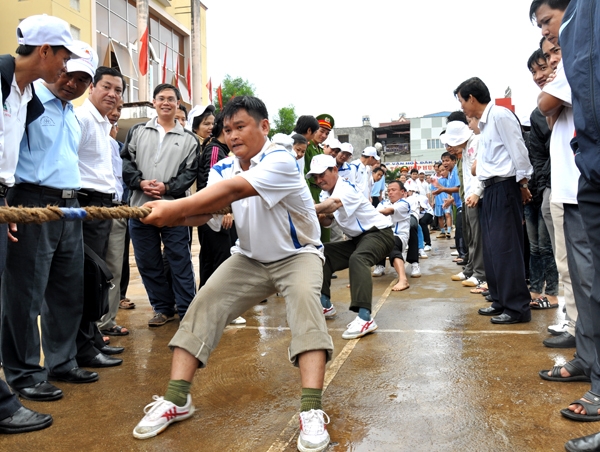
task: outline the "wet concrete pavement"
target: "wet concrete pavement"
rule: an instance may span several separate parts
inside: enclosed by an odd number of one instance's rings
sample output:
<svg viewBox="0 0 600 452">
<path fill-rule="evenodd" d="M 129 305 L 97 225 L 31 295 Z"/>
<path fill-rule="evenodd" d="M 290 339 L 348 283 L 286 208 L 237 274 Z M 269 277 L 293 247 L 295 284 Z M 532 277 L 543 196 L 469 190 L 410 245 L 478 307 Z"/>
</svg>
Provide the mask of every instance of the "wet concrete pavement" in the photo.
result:
<svg viewBox="0 0 600 452">
<path fill-rule="evenodd" d="M 332 441 L 328 451 L 562 451 L 568 439 L 600 431 L 600 423 L 580 423 L 564 419 L 558 411 L 588 391 L 589 383 L 557 383 L 540 380 L 538 370 L 551 368 L 557 361 L 570 359 L 575 349 L 550 349 L 543 346 L 547 326 L 563 317 L 561 310 L 532 311 L 533 322 L 507 326 L 491 325 L 488 317 L 478 316 L 477 309 L 488 305 L 480 295 L 474 295 L 449 277 L 461 269 L 451 262 L 449 241 L 435 241 L 428 260 L 421 260 L 422 278 L 409 278 L 410 290 L 391 293 L 396 274 L 388 267 L 385 276 L 374 279 L 373 301 L 379 330 L 354 342 L 341 339 L 342 332 L 355 315 L 347 310 L 349 299 L 346 270 L 332 284 L 332 298 L 339 315 L 328 323 L 335 347 L 334 359 L 328 367 L 323 402 L 331 421 L 329 428 Z M 0 451 L 291 451 L 295 450 L 300 389 L 298 370 L 287 362 L 287 346 L 290 338 L 285 319 L 284 299 L 274 296 L 246 313 L 247 327 L 229 327 L 206 369 L 197 372 L 192 391 L 196 414 L 189 420 L 173 425 L 156 438 L 142 441 L 132 438 L 132 430 L 155 393 L 163 396 L 169 377 L 171 353 L 166 345 L 178 327 L 175 321 L 154 330 L 146 327 L 152 313 L 132 258 L 132 277 L 128 297 L 137 304 L 136 310 L 119 310 L 118 323 L 131 329 L 130 336 L 111 339 L 111 345 L 125 346 L 123 366 L 99 370 L 100 381 L 84 385 L 56 383 L 64 392 L 64 398 L 54 402 L 22 402 L 29 408 L 54 415 L 54 426 L 40 432 L 0 437 Z M 194 248 L 194 260 L 197 266 L 198 244 Z"/>
</svg>

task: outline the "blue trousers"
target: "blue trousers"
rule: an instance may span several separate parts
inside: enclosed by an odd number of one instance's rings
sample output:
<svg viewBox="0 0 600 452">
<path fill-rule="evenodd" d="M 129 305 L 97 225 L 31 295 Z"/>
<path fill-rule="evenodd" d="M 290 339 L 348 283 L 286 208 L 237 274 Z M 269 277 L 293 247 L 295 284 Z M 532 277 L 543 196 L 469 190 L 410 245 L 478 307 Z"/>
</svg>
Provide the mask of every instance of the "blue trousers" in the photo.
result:
<svg viewBox="0 0 600 452">
<path fill-rule="evenodd" d="M 177 312 L 182 319 L 188 307 L 196 293 L 190 246 L 190 228 L 183 226 L 161 228 L 151 225 L 147 225 L 136 219 L 132 219 L 129 224 L 131 240 L 133 245 L 136 263 L 151 304 L 155 312 L 171 316 Z M 162 259 L 161 244 L 164 244 L 164 250 L 172 275 L 172 289 L 169 286 Z"/>
</svg>

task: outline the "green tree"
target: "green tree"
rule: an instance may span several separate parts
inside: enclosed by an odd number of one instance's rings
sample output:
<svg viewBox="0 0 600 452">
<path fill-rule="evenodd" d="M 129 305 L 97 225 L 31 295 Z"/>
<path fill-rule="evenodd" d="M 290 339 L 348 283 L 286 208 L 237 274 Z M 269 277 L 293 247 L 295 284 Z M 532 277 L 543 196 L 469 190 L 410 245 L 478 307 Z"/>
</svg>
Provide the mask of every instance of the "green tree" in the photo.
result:
<svg viewBox="0 0 600 452">
<path fill-rule="evenodd" d="M 294 105 L 289 105 L 291 106 L 279 108 L 277 117 L 273 118 L 274 127 L 272 127 L 269 133 L 269 137 L 272 137 L 275 133 L 291 134 L 293 130 L 296 123 L 297 117 Z"/>
<path fill-rule="evenodd" d="M 246 95 L 250 96 L 254 96 L 255 88 L 250 82 L 239 77 L 234 78 L 229 75 L 226 75 L 222 82 L 222 96 L 223 106 L 225 106 L 233 97 Z M 220 111 L 220 106 L 216 88 L 213 97 L 216 112 Z"/>
<path fill-rule="evenodd" d="M 396 169 L 390 170 L 387 171 L 385 177 L 386 183 L 388 183 L 398 179 L 400 175 L 400 167 L 397 167 Z"/>
</svg>

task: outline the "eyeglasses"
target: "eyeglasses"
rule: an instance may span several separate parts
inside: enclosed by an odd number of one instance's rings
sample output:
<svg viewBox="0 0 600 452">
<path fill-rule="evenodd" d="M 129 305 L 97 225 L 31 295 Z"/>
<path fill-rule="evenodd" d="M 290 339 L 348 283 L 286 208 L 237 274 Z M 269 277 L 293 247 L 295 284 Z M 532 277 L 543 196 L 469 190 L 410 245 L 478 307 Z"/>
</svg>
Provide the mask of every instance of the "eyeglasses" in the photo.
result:
<svg viewBox="0 0 600 452">
<path fill-rule="evenodd" d="M 154 99 L 160 103 L 165 103 L 165 102 L 173 104 L 177 103 L 177 98 L 175 97 L 169 97 L 165 98 L 165 97 L 160 96 Z"/>
</svg>

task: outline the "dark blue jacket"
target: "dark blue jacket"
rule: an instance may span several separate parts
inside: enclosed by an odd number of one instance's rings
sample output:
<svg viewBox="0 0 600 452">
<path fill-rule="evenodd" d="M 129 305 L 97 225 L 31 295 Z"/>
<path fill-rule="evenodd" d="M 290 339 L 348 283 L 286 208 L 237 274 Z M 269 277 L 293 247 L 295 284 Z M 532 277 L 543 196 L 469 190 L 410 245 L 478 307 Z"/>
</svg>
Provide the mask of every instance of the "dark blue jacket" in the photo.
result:
<svg viewBox="0 0 600 452">
<path fill-rule="evenodd" d="M 593 186 L 600 190 L 600 6 L 596 0 L 572 0 L 564 14 L 560 41 L 565 72 L 572 90 L 572 101 L 576 136 L 571 143 L 575 154 L 575 161 L 583 177 Z"/>
</svg>

